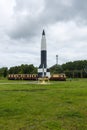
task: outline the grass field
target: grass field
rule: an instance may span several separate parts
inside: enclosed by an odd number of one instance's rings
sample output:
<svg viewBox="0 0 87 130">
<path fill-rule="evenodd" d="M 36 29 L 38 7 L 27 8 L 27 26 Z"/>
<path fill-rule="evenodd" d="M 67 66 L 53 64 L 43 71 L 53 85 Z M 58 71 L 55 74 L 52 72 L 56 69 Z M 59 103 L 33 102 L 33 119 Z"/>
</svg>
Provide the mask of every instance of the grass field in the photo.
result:
<svg viewBox="0 0 87 130">
<path fill-rule="evenodd" d="M 50 82 L 52 83 L 47 85 L 33 84 L 29 84 L 29 81 L 16 81 L 0 80 L 0 130 L 87 130 L 87 79 L 80 79 L 76 80 L 61 82 Z"/>
</svg>

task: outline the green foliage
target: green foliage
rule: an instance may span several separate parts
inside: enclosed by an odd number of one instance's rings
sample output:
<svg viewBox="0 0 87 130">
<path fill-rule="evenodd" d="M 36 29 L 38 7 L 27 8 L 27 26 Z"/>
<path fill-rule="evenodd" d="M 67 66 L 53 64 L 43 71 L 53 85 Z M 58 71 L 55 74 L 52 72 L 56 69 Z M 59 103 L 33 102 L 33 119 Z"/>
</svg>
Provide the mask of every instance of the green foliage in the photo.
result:
<svg viewBox="0 0 87 130">
<path fill-rule="evenodd" d="M 79 60 L 81 61 L 68 62 L 64 64 L 62 64 L 62 67 L 64 71 L 67 70 L 84 70 L 85 66 L 87 66 L 87 60 Z"/>
<path fill-rule="evenodd" d="M 0 68 L 0 77 L 5 77 L 9 74 L 37 74 L 37 67 L 34 67 L 33 64 L 28 65 L 26 64 L 24 65 L 23 63 L 21 66 L 17 66 L 11 67 L 9 69 L 6 67 L 4 67 Z"/>
<path fill-rule="evenodd" d="M 0 81 L 0 129 L 3 130 L 87 130 L 87 79 L 84 79 L 80 80 L 75 80 L 63 82 L 52 82 L 52 84 L 45 85 L 35 84 L 29 84 L 29 80 L 28 82 L 22 81 Z"/>
<path fill-rule="evenodd" d="M 55 65 L 51 67 L 50 70 L 51 74 L 56 74 L 63 73 L 63 69 L 61 65 Z"/>
<path fill-rule="evenodd" d="M 86 74 L 85 68 L 87 68 L 87 60 L 82 60 L 80 61 L 68 62 L 64 64 L 60 65 L 55 65 L 50 68 L 50 70 L 51 74 L 55 74 L 64 73 L 66 74 L 66 76 L 70 77 L 74 77 L 78 78 L 76 77 L 81 78 L 82 77 L 86 78 L 87 76 L 87 72 Z"/>
<path fill-rule="evenodd" d="M 24 64 L 26 65 L 23 64 L 20 66 L 11 67 L 9 70 L 9 74 L 36 74 L 37 72 L 37 68 L 35 67 L 31 64 L 30 65 Z"/>
<path fill-rule="evenodd" d="M 87 76 L 87 72 L 86 74 L 85 68 L 87 68 L 87 60 L 82 60 L 80 61 L 68 62 L 64 64 L 60 65 L 55 65 L 50 68 L 50 70 L 51 74 L 55 74 L 64 73 L 69 77 L 73 77 L 73 71 L 74 73 L 74 77 L 78 77 L 79 78 L 83 77 L 86 78 Z M 8 73 L 9 74 L 37 74 L 37 67 L 33 67 L 35 66 L 33 64 L 27 65 L 28 64 L 23 64 L 19 66 L 10 67 L 9 69 L 6 67 L 0 68 L 0 77 L 6 77 Z"/>
<path fill-rule="evenodd" d="M 4 67 L 0 68 L 0 76 L 2 77 L 6 77 L 8 73 L 8 68 L 7 67 Z"/>
<path fill-rule="evenodd" d="M 62 64 L 62 67 L 64 71 L 68 77 L 74 77 L 72 76 L 79 78 L 83 77 L 86 78 L 87 76 L 87 75 L 84 70 L 85 70 L 85 69 L 87 65 L 87 60 L 79 60 L 81 61 L 67 62 L 66 64 Z"/>
</svg>

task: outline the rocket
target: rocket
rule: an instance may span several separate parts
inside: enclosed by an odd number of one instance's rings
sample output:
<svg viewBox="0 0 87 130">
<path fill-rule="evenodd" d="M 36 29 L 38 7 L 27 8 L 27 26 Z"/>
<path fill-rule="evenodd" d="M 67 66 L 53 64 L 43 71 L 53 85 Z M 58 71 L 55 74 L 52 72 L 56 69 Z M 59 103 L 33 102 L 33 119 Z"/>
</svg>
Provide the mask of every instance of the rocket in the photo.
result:
<svg viewBox="0 0 87 130">
<path fill-rule="evenodd" d="M 38 69 L 38 77 L 50 77 L 50 73 L 48 68 L 47 67 L 47 50 L 46 41 L 45 32 L 44 29 L 42 33 L 41 44 L 41 63 Z"/>
</svg>

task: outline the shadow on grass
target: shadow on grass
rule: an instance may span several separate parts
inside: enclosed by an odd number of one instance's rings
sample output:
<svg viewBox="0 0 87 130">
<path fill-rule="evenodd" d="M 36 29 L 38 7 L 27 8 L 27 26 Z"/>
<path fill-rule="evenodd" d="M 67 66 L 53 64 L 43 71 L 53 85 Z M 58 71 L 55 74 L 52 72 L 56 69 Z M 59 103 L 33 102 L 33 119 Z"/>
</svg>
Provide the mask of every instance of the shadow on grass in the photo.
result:
<svg viewBox="0 0 87 130">
<path fill-rule="evenodd" d="M 49 89 L 29 89 L 31 90 L 27 89 L 14 89 L 12 90 L 0 90 L 2 92 L 42 92 L 47 90 Z"/>
</svg>

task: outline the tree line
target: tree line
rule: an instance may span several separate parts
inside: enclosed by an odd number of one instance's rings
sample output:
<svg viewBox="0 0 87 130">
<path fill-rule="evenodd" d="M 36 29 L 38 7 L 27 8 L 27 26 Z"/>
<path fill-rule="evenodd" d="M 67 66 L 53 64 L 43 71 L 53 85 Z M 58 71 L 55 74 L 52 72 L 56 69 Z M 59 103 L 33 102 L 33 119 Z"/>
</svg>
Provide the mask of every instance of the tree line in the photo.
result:
<svg viewBox="0 0 87 130">
<path fill-rule="evenodd" d="M 67 63 L 60 65 L 55 65 L 51 67 L 50 68 L 51 75 L 52 74 L 65 73 L 67 77 L 72 77 L 76 78 L 76 77 L 78 78 L 83 77 L 81 78 L 86 78 L 87 76 L 87 60 L 82 60 L 78 61 L 68 62 Z M 0 77 L 7 77 L 8 74 L 37 74 L 37 69 L 39 69 L 32 64 L 28 65 L 27 64 L 23 64 L 19 66 L 10 67 L 8 70 L 8 67 L 4 67 L 0 68 Z"/>
<path fill-rule="evenodd" d="M 7 77 L 8 74 L 37 74 L 37 68 L 36 66 L 35 68 L 33 64 L 27 65 L 26 63 L 25 65 L 23 64 L 19 66 L 10 67 L 9 69 L 6 67 L 4 67 L 0 68 L 0 77 Z"/>
<path fill-rule="evenodd" d="M 65 73 L 67 77 L 78 78 L 86 78 L 87 76 L 87 60 L 80 60 L 78 61 L 68 62 L 64 64 L 60 65 L 55 65 L 50 68 L 51 73 Z"/>
</svg>

